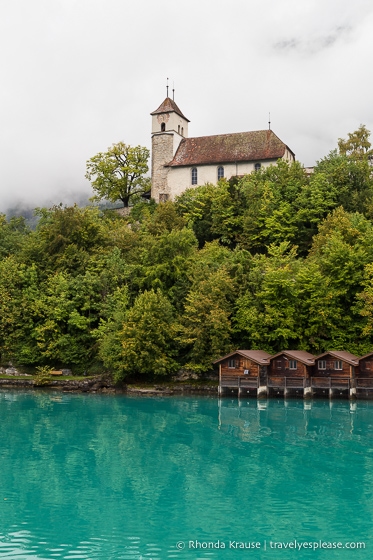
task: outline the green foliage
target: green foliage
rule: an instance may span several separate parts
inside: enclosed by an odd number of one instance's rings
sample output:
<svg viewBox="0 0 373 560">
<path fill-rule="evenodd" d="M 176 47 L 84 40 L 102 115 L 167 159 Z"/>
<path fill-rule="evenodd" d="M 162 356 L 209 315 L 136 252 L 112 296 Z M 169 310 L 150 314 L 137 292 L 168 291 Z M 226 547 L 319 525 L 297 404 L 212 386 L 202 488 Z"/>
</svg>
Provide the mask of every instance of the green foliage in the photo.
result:
<svg viewBox="0 0 373 560">
<path fill-rule="evenodd" d="M 25 223 L 25 219 L 22 217 L 13 217 L 8 221 L 4 215 L 0 213 L 0 259 L 19 251 L 25 242 L 29 231 Z"/>
<path fill-rule="evenodd" d="M 237 328 L 248 342 L 250 347 L 267 349 L 271 351 L 299 346 L 297 327 L 297 309 L 298 305 L 296 276 L 299 265 L 296 255 L 295 248 L 291 249 L 287 241 L 278 246 L 273 245 L 268 248 L 268 256 L 257 256 L 252 263 L 252 268 L 249 274 L 249 289 L 237 301 L 236 324 Z"/>
<path fill-rule="evenodd" d="M 324 199 L 324 207 L 326 211 L 330 211 L 339 206 L 343 206 L 346 211 L 353 212 L 361 212 L 372 218 L 372 206 L 373 186 L 371 168 L 367 159 L 357 159 L 336 153 L 338 151 L 333 151 L 325 158 L 318 162 L 311 180 L 311 188 L 316 187 Z"/>
<path fill-rule="evenodd" d="M 33 337 L 40 352 L 46 362 L 56 362 L 65 366 L 80 365 L 84 368 L 90 361 L 92 357 L 92 347 L 94 343 L 91 332 L 97 321 L 100 304 L 97 292 L 97 280 L 89 273 L 75 278 L 63 273 L 59 273 L 47 279 L 36 302 L 37 308 L 38 320 L 33 332 Z"/>
<path fill-rule="evenodd" d="M 76 205 L 69 207 L 58 205 L 48 210 L 44 208 L 35 210 L 40 218 L 36 230 L 28 236 L 28 243 L 23 247 L 22 259 L 27 262 L 34 262 L 47 273 L 64 270 L 75 274 L 83 271 L 92 263 L 92 258 L 101 253 L 108 242 L 109 233 L 105 219 L 101 217 L 97 208 L 91 207 L 80 208 Z"/>
<path fill-rule="evenodd" d="M 2 361 L 29 366 L 74 368 L 77 372 L 94 370 L 112 372 L 118 380 L 130 376 L 166 376 L 183 366 L 201 373 L 208 371 L 215 359 L 235 348 L 261 348 L 273 352 L 287 348 L 297 348 L 319 353 L 328 349 L 345 349 L 361 355 L 371 350 L 373 342 L 373 189 L 368 132 L 362 127 L 317 164 L 310 177 L 298 162 L 290 164 L 282 161 L 241 178 L 187 190 L 175 201 L 157 205 L 153 202 L 136 204 L 126 219 L 111 211 L 100 212 L 95 206 L 85 208 L 56 206 L 50 209 L 37 209 L 39 221 L 35 231 L 28 231 L 22 219 L 0 217 L 0 345 Z M 89 170 L 116 157 L 114 152 L 90 159 Z M 133 193 L 145 185 L 136 182 Z"/>
<path fill-rule="evenodd" d="M 217 185 L 208 184 L 195 188 L 187 189 L 182 195 L 177 198 L 177 211 L 183 216 L 185 220 L 192 228 L 201 248 L 205 243 L 215 239 L 219 239 L 221 243 L 232 246 L 235 244 L 239 233 L 242 226 L 240 217 L 243 209 L 240 185 L 233 185 L 222 179 Z"/>
<path fill-rule="evenodd" d="M 247 290 L 236 302 L 235 324 L 237 330 L 245 341 L 245 347 L 264 349 L 271 352 L 294 348 L 307 350 L 317 354 L 328 348 L 353 350 L 356 346 L 356 338 L 358 334 L 358 317 L 351 309 L 353 295 L 349 293 L 348 287 L 343 284 L 344 270 L 335 269 L 332 275 L 326 274 L 319 259 L 311 258 L 304 260 L 297 257 L 295 250 L 284 244 L 278 246 L 270 246 L 268 256 L 256 256 L 252 263 Z"/>
<path fill-rule="evenodd" d="M 119 338 L 122 348 L 120 353 L 122 374 L 144 374 L 162 376 L 175 372 L 178 366 L 174 358 L 176 354 L 175 340 L 177 332 L 177 326 L 174 319 L 172 306 L 166 297 L 158 290 L 152 290 L 141 293 L 136 299 L 133 306 L 125 316 L 122 327 L 119 333 Z"/>
<path fill-rule="evenodd" d="M 364 319 L 360 323 L 360 338 L 361 342 L 365 343 L 360 350 L 362 354 L 368 353 L 371 349 L 371 343 L 373 335 L 373 263 L 368 263 L 365 268 L 362 284 L 362 291 L 356 294 L 356 304 L 354 310 Z"/>
<path fill-rule="evenodd" d="M 198 372 L 210 371 L 212 361 L 228 351 L 232 333 L 231 318 L 232 309 L 231 305 L 233 282 L 226 267 L 221 267 L 216 271 L 211 273 L 207 278 L 196 283 L 186 296 L 184 313 L 180 330 L 180 342 L 187 349 L 186 358 L 186 367 Z"/>
<path fill-rule="evenodd" d="M 359 129 L 352 133 L 348 134 L 348 140 L 340 139 L 338 140 L 338 144 L 339 152 L 343 155 L 345 155 L 351 158 L 362 160 L 365 159 L 371 159 L 373 155 L 373 151 L 371 148 L 371 144 L 369 140 L 370 132 L 365 125 L 360 125 Z"/>
<path fill-rule="evenodd" d="M 123 379 L 128 374 L 122 358 L 122 338 L 121 333 L 129 307 L 128 292 L 127 286 L 123 286 L 122 288 L 118 288 L 108 297 L 104 312 L 104 317 L 102 317 L 97 330 L 93 333 L 98 342 L 98 356 L 107 370 L 112 373 L 117 380 Z"/>
<path fill-rule="evenodd" d="M 35 387 L 36 386 L 41 386 L 48 385 L 51 381 L 51 375 L 52 369 L 47 366 L 38 366 L 36 369 L 36 374 L 33 379 Z"/>
<path fill-rule="evenodd" d="M 35 309 L 34 302 L 39 293 L 37 269 L 34 265 L 29 266 L 18 262 L 15 256 L 11 256 L 0 261 L 0 311 L 1 315 L 0 328 L 0 344 L 2 359 L 6 361 L 11 361 L 23 364 L 36 364 L 41 357 L 33 341 L 33 336 L 35 321 Z"/>
<path fill-rule="evenodd" d="M 150 181 L 145 176 L 148 171 L 149 150 L 145 147 L 140 146 L 132 147 L 122 142 L 113 145 L 105 152 L 98 153 L 87 161 L 86 171 L 86 177 L 91 183 L 95 193 L 94 200 L 99 200 L 106 199 L 112 202 L 119 200 L 123 202 L 123 207 L 128 207 L 131 199 L 142 193 L 150 190 Z"/>
</svg>

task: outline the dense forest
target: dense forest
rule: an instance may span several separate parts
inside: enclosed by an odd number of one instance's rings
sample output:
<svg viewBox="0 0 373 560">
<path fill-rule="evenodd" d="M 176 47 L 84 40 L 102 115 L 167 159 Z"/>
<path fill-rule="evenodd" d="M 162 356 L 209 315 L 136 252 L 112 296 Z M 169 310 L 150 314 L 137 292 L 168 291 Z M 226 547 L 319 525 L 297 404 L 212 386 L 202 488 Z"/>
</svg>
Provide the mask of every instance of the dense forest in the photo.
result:
<svg viewBox="0 0 373 560">
<path fill-rule="evenodd" d="M 345 141 L 339 140 L 339 148 L 320 161 L 309 175 L 297 161 L 290 165 L 283 162 L 243 177 L 186 190 L 176 201 L 158 204 L 144 201 L 134 205 L 129 216 L 124 218 L 112 211 L 100 211 L 98 207 L 59 206 L 35 211 L 40 219 L 35 229 L 29 230 L 23 218 L 0 216 L 0 340 L 1 362 L 27 366 L 71 367 L 75 373 L 110 371 L 120 380 L 130 374 L 164 376 L 183 368 L 199 373 L 209 372 L 215 359 L 236 348 L 256 348 L 274 352 L 285 349 L 303 349 L 315 353 L 333 349 L 343 349 L 361 355 L 373 349 L 373 180 L 369 134 L 363 126 Z"/>
</svg>

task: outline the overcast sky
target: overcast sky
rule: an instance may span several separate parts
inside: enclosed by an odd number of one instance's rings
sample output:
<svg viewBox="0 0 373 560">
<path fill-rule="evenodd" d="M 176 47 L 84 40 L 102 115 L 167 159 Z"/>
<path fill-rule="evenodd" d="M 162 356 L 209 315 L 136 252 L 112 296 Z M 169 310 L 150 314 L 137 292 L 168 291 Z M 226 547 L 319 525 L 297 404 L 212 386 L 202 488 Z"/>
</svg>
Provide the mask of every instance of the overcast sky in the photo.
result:
<svg viewBox="0 0 373 560">
<path fill-rule="evenodd" d="M 305 166 L 310 166 L 337 146 L 337 140 L 364 124 L 373 132 L 373 117 L 371 56 L 373 51 L 373 1 L 367 0 L 188 0 L 0 0 L 0 49 L 1 71 L 0 108 L 1 130 L 1 164 L 0 211 L 21 201 L 36 206 L 72 201 L 80 193 L 93 194 L 84 176 L 86 159 L 122 140 L 128 144 L 150 146 L 151 111 L 155 110 L 166 96 L 166 77 L 175 85 L 175 100 L 189 121 L 189 136 L 199 136 L 267 128 L 269 111 L 274 132 L 290 147 Z"/>
</svg>

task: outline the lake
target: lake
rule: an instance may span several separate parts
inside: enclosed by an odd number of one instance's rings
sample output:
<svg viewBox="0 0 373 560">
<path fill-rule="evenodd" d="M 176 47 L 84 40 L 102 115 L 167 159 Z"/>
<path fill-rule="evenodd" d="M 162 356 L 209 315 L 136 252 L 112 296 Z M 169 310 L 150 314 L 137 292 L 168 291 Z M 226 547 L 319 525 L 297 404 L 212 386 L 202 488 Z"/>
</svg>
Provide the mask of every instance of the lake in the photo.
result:
<svg viewBox="0 0 373 560">
<path fill-rule="evenodd" d="M 23 559 L 155 560 L 173 558 L 181 560 L 211 559 L 342 558 L 373 558 L 373 402 L 273 400 L 263 401 L 242 401 L 193 396 L 160 398 L 71 394 L 47 391 L 2 391 L 0 397 L 0 558 Z"/>
</svg>

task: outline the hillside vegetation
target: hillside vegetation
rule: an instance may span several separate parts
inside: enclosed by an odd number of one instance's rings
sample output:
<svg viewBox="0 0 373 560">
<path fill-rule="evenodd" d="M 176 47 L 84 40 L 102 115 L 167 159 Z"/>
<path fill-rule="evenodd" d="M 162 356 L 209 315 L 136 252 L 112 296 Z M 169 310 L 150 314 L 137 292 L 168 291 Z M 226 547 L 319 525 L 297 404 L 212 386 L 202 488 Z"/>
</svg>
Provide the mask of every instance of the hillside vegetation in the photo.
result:
<svg viewBox="0 0 373 560">
<path fill-rule="evenodd" d="M 357 137 L 366 127 L 362 127 L 316 165 L 313 175 L 308 176 L 298 162 L 290 165 L 283 162 L 238 179 L 188 190 L 174 202 L 137 204 L 127 219 L 92 207 L 57 207 L 38 210 L 39 220 L 35 231 L 28 230 L 22 218 L 0 219 L 0 346 L 2 363 L 32 366 L 43 365 L 71 367 L 76 373 L 110 371 L 119 379 L 131 374 L 165 376 L 183 367 L 202 373 L 211 369 L 213 360 L 236 348 L 258 348 L 272 352 L 284 349 L 304 349 L 316 354 L 328 349 L 343 349 L 361 355 L 373 349 L 373 185 L 370 145 Z"/>
</svg>

